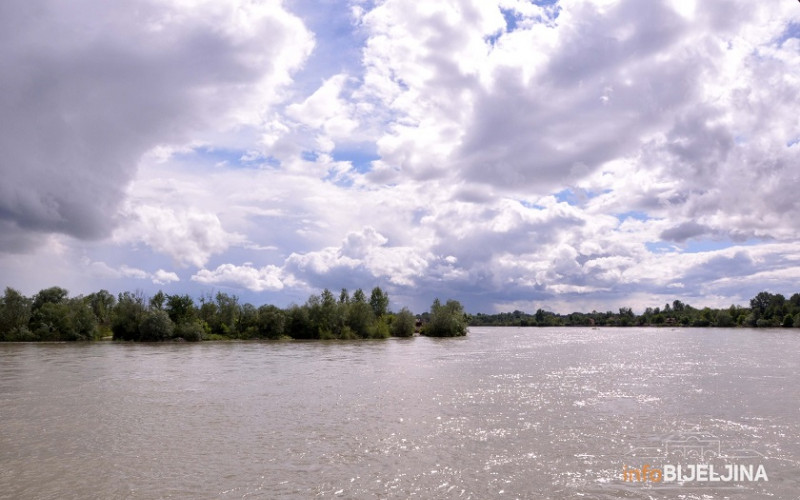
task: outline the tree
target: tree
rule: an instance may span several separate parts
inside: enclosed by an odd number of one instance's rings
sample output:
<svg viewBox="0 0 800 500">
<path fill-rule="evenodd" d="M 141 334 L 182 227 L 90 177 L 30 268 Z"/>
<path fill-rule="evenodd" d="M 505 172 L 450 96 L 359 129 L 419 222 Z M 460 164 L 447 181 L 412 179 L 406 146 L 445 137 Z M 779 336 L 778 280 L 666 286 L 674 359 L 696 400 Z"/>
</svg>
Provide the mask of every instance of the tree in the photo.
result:
<svg viewBox="0 0 800 500">
<path fill-rule="evenodd" d="M 293 338 L 300 339 L 310 339 L 317 338 L 318 331 L 315 331 L 309 316 L 307 307 L 301 307 L 293 304 L 286 312 L 286 328 L 287 334 Z"/>
<path fill-rule="evenodd" d="M 258 308 L 258 335 L 260 338 L 277 339 L 284 335 L 286 320 L 286 313 L 274 305 L 264 305 Z"/>
<path fill-rule="evenodd" d="M 171 338 L 174 331 L 174 325 L 170 319 L 166 311 L 158 309 L 150 309 L 144 313 L 139 325 L 139 338 L 136 340 L 147 341 L 162 341 Z"/>
<path fill-rule="evenodd" d="M 106 290 L 104 289 L 86 296 L 86 300 L 89 304 L 93 312 L 98 323 L 99 324 L 107 328 L 110 324 L 113 310 L 116 300 L 114 296 Z"/>
<path fill-rule="evenodd" d="M 347 318 L 347 325 L 355 335 L 362 338 L 366 338 L 370 336 L 370 331 L 375 319 L 372 308 L 367 304 L 364 292 L 359 288 L 354 292 L 353 297 L 348 309 Z"/>
<path fill-rule="evenodd" d="M 375 317 L 380 319 L 384 315 L 387 313 L 389 302 L 389 298 L 388 294 L 384 293 L 380 287 L 376 287 L 372 289 L 369 303 Z"/>
<path fill-rule="evenodd" d="M 3 296 L 0 300 L 0 341 L 5 340 L 25 340 L 31 337 L 28 327 L 31 316 L 31 303 L 32 301 L 13 288 L 7 287 Z"/>
<path fill-rule="evenodd" d="M 306 303 L 310 319 L 317 334 L 321 338 L 328 339 L 338 337 L 341 329 L 340 323 L 337 319 L 338 307 L 336 299 L 332 293 L 326 287 L 320 296 L 315 295 L 311 295 Z"/>
<path fill-rule="evenodd" d="M 51 288 L 44 289 L 34 296 L 32 307 L 32 311 L 35 312 L 41 308 L 44 304 L 49 303 L 56 304 L 64 302 L 68 295 L 68 291 L 60 287 L 49 287 Z"/>
<path fill-rule="evenodd" d="M 186 295 L 168 295 L 166 299 L 166 304 L 165 309 L 173 323 L 177 325 L 193 322 L 197 317 L 197 311 L 193 301 L 189 295 L 185 294 Z"/>
<path fill-rule="evenodd" d="M 88 303 L 81 297 L 63 300 L 59 302 L 44 302 L 34 315 L 32 322 L 34 335 L 40 340 L 49 341 L 63 341 L 92 340 L 96 338 L 98 332 L 96 319 Z"/>
<path fill-rule="evenodd" d="M 756 318 L 763 317 L 769 306 L 773 295 L 766 291 L 762 291 L 750 300 L 750 304 L 752 311 L 756 316 Z"/>
<path fill-rule="evenodd" d="M 234 295 L 230 296 L 222 292 L 218 292 L 215 298 L 216 300 L 219 319 L 218 331 L 213 332 L 233 338 L 238 337 L 238 322 L 241 312 L 239 305 L 238 297 Z"/>
<path fill-rule="evenodd" d="M 150 298 L 149 304 L 151 309 L 163 310 L 165 301 L 166 300 L 166 296 L 160 289 L 154 296 Z"/>
<path fill-rule="evenodd" d="M 99 337 L 98 322 L 90 303 L 82 297 L 71 299 L 68 303 L 69 310 L 70 330 L 67 334 L 65 340 L 78 340 L 83 341 L 94 340 Z"/>
<path fill-rule="evenodd" d="M 258 310 L 251 303 L 246 303 L 241 306 L 241 312 L 238 329 L 241 334 L 242 338 L 254 338 L 258 336 Z"/>
<path fill-rule="evenodd" d="M 436 337 L 448 337 L 463 336 L 467 334 L 467 324 L 462 305 L 457 300 L 448 300 L 445 305 L 442 305 L 437 297 L 432 304 L 430 314 L 430 321 L 424 330 L 425 335 Z"/>
<path fill-rule="evenodd" d="M 114 340 L 140 340 L 139 326 L 144 316 L 146 310 L 144 297 L 141 292 L 132 293 L 128 292 L 124 292 L 119 294 L 112 319 L 111 328 Z"/>
<path fill-rule="evenodd" d="M 391 332 L 392 336 L 401 337 L 409 337 L 413 336 L 415 328 L 415 323 L 416 321 L 414 315 L 405 307 L 394 316 L 391 326 Z"/>
</svg>

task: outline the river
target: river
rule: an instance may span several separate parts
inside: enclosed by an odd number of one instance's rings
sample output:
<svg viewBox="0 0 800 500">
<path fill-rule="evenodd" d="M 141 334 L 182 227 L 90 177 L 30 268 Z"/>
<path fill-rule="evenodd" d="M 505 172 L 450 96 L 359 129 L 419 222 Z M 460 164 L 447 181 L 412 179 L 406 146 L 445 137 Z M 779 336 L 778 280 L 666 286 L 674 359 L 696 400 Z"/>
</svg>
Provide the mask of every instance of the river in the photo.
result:
<svg viewBox="0 0 800 500">
<path fill-rule="evenodd" d="M 596 499 L 629 498 L 800 498 L 800 333 L 795 330 L 702 329 L 474 328 L 466 338 L 336 342 L 279 342 L 130 344 L 109 342 L 82 344 L 0 344 L 0 499 L 34 499 L 467 498 Z M 623 470 L 647 466 L 665 473 L 664 464 L 689 463 L 761 467 L 768 479 L 728 481 L 664 481 L 644 471 L 642 480 L 624 480 Z"/>
</svg>

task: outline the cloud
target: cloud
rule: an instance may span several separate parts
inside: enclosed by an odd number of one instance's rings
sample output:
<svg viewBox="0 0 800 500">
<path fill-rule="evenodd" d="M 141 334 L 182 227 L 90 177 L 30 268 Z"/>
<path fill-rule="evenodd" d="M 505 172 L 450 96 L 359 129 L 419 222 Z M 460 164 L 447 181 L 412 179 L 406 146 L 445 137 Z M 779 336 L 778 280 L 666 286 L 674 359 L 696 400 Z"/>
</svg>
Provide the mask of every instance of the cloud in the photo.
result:
<svg viewBox="0 0 800 500">
<path fill-rule="evenodd" d="M 148 272 L 144 270 L 124 264 L 120 265 L 117 269 L 102 261 L 93 261 L 85 256 L 82 260 L 82 267 L 95 276 L 106 279 L 124 279 L 128 278 L 136 280 L 150 280 L 153 284 L 160 285 L 166 285 L 170 283 L 180 281 L 179 276 L 174 272 L 159 269 L 153 273 Z"/>
<path fill-rule="evenodd" d="M 172 282 L 177 282 L 181 280 L 175 272 L 169 272 L 162 269 L 158 269 L 153 275 L 152 279 L 154 284 L 164 285 L 168 284 Z"/>
<path fill-rule="evenodd" d="M 450 0 L 423 4 L 406 0 L 356 3 L 350 11 L 334 3 L 187 2 L 165 1 L 114 6 L 82 0 L 67 7 L 42 1 L 40 14 L 23 16 L 27 3 L 2 4 L 0 18 L 2 109 L 10 119 L 0 124 L 0 174 L 0 271 L 11 278 L 88 283 L 77 263 L 85 255 L 114 264 L 109 276 L 136 287 L 146 281 L 175 282 L 168 263 L 194 268 L 182 285 L 196 291 L 207 285 L 232 287 L 253 301 L 292 298 L 324 288 L 383 286 L 399 304 L 424 310 L 434 296 L 460 298 L 472 312 L 508 307 L 600 310 L 652 306 L 678 297 L 698 305 L 740 303 L 759 287 L 792 294 L 798 240 L 800 136 L 797 129 L 800 12 L 796 5 L 714 0 L 705 3 L 571 0 L 548 5 L 510 0 Z"/>
<path fill-rule="evenodd" d="M 694 221 L 687 221 L 661 232 L 660 237 L 662 240 L 673 241 L 681 243 L 686 241 L 688 239 L 697 237 L 709 233 L 709 228 Z"/>
<path fill-rule="evenodd" d="M 139 205 L 126 210 L 129 221 L 116 232 L 115 239 L 120 242 L 143 242 L 156 251 L 170 256 L 180 265 L 191 265 L 202 268 L 211 256 L 223 252 L 230 246 L 244 241 L 244 236 L 225 231 L 219 219 L 215 214 L 192 209 L 171 208 L 162 206 Z"/>
<path fill-rule="evenodd" d="M 249 264 L 239 266 L 232 264 L 222 264 L 214 270 L 202 269 L 192 276 L 191 280 L 208 285 L 219 285 L 241 287 L 254 292 L 271 291 L 280 290 L 284 287 L 281 276 L 281 270 L 275 266 L 267 266 L 256 268 Z"/>
<path fill-rule="evenodd" d="M 183 144 L 207 133 L 208 129 L 223 130 L 237 124 L 258 122 L 258 117 L 274 100 L 280 87 L 290 82 L 290 74 L 301 65 L 314 43 L 300 20 L 275 4 L 161 1 L 115 4 L 94 0 L 81 0 L 67 4 L 55 0 L 4 2 L 0 19 L 0 109 L 3 119 L 0 125 L 0 220 L 18 234 L 60 232 L 81 239 L 98 239 L 109 235 L 116 223 L 116 210 L 125 198 L 125 186 L 134 178 L 138 161 L 146 151 L 163 144 Z"/>
<path fill-rule="evenodd" d="M 343 286 L 352 288 L 365 287 L 383 280 L 398 286 L 412 286 L 425 272 L 432 256 L 413 247 L 388 245 L 390 240 L 370 226 L 365 226 L 360 231 L 348 233 L 339 247 L 327 247 L 318 251 L 303 253 L 293 253 L 286 260 L 285 269 L 298 279 L 310 283 L 327 283 L 329 288 Z"/>
</svg>

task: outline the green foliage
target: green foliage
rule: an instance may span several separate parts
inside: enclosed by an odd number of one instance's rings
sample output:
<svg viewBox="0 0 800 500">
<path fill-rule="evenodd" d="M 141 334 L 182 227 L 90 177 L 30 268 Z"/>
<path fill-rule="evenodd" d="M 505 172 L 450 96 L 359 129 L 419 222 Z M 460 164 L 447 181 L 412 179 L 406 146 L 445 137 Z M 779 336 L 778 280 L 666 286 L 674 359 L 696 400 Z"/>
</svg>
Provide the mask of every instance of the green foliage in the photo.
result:
<svg viewBox="0 0 800 500">
<path fill-rule="evenodd" d="M 81 297 L 71 299 L 62 298 L 59 302 L 42 302 L 39 308 L 31 314 L 30 330 L 36 340 L 49 341 L 62 341 L 93 340 L 97 338 L 99 333 L 96 319 L 89 304 Z"/>
<path fill-rule="evenodd" d="M 116 300 L 114 296 L 106 290 L 102 290 L 88 295 L 85 299 L 89 304 L 98 324 L 104 326 L 110 325 L 114 306 L 116 305 Z"/>
<path fill-rule="evenodd" d="M 249 339 L 258 338 L 258 310 L 252 304 L 246 303 L 241 306 L 238 328 L 240 338 Z"/>
<path fill-rule="evenodd" d="M 31 316 L 31 307 L 32 301 L 21 294 L 17 290 L 7 287 L 3 296 L 0 300 L 0 341 L 5 340 L 17 340 L 31 335 L 28 327 Z"/>
<path fill-rule="evenodd" d="M 286 312 L 286 324 L 287 334 L 291 337 L 297 339 L 312 339 L 318 337 L 319 331 L 314 326 L 310 319 L 308 308 L 292 305 Z"/>
<path fill-rule="evenodd" d="M 133 293 L 126 292 L 119 294 L 117 302 L 114 308 L 114 313 L 111 324 L 111 328 L 114 340 L 140 340 L 139 326 L 144 316 L 146 309 L 143 295 L 139 292 Z"/>
<path fill-rule="evenodd" d="M 164 304 L 167 297 L 160 289 L 154 296 L 149 299 L 149 305 L 151 309 L 162 310 L 164 309 Z"/>
<path fill-rule="evenodd" d="M 391 326 L 391 335 L 398 337 L 409 337 L 413 336 L 415 328 L 416 320 L 412 313 L 407 308 L 403 308 L 393 318 Z"/>
<path fill-rule="evenodd" d="M 371 326 L 369 330 L 369 338 L 378 339 L 384 339 L 390 337 L 390 329 L 388 324 L 381 319 L 375 321 Z"/>
<path fill-rule="evenodd" d="M 239 333 L 238 324 L 241 314 L 238 297 L 234 295 L 230 296 L 219 291 L 215 297 L 217 305 L 218 322 L 215 322 L 216 330 L 212 329 L 213 333 L 224 335 L 230 338 L 239 338 Z"/>
<path fill-rule="evenodd" d="M 319 295 L 311 295 L 305 304 L 292 306 L 284 310 L 272 305 L 265 305 L 257 308 L 250 304 L 241 304 L 236 296 L 220 293 L 200 297 L 198 307 L 190 296 L 158 293 L 148 300 L 139 292 L 123 292 L 116 298 L 104 289 L 84 297 L 69 298 L 66 289 L 51 286 L 29 299 L 10 287 L 0 298 L 0 341 L 59 341 L 96 339 L 109 330 L 117 340 L 156 341 L 179 339 L 191 341 L 239 338 L 277 339 L 281 338 L 322 339 L 385 338 L 389 336 L 413 336 L 417 319 L 405 308 L 395 315 L 388 312 L 389 296 L 377 286 L 373 289 L 368 300 L 362 289 L 357 289 L 351 296 L 345 288 L 336 296 L 327 288 Z M 800 294 L 795 293 L 787 300 L 782 294 L 759 292 L 750 302 L 750 308 L 733 305 L 724 309 L 696 308 L 677 299 L 662 308 L 648 308 L 639 316 L 630 308 L 622 307 L 617 311 L 558 314 L 539 308 L 533 315 L 517 310 L 510 313 L 466 315 L 460 303 L 452 300 L 443 305 L 438 299 L 434 301 L 430 312 L 422 312 L 423 334 L 431 336 L 457 336 L 466 334 L 466 325 L 557 326 L 616 326 L 635 325 L 715 327 L 800 327 Z"/>
<path fill-rule="evenodd" d="M 457 300 L 448 300 L 445 305 L 442 305 L 437 297 L 432 304 L 430 314 L 430 321 L 423 330 L 424 335 L 435 337 L 449 337 L 462 336 L 467 334 L 467 323 L 462 305 Z"/>
<path fill-rule="evenodd" d="M 264 305 L 258 308 L 258 337 L 266 339 L 278 339 L 284 335 L 286 322 L 286 312 L 273 305 Z"/>
<path fill-rule="evenodd" d="M 68 291 L 60 287 L 52 287 L 50 288 L 44 289 L 34 296 L 32 306 L 32 311 L 35 312 L 48 303 L 55 304 L 59 304 L 65 301 L 68 295 Z"/>
<path fill-rule="evenodd" d="M 170 318 L 177 326 L 185 323 L 193 323 L 197 318 L 197 310 L 192 299 L 189 295 L 168 295 L 166 298 L 166 302 L 165 309 Z"/>
<path fill-rule="evenodd" d="M 347 324 L 354 334 L 362 338 L 370 337 L 375 321 L 375 317 L 372 308 L 363 300 L 357 300 L 357 294 L 362 290 L 357 290 L 354 296 L 354 300 L 350 305 L 347 316 Z"/>
<path fill-rule="evenodd" d="M 380 287 L 375 287 L 371 292 L 369 303 L 375 317 L 377 318 L 381 318 L 387 313 L 389 304 L 389 298 L 388 294 L 384 293 Z"/>
<path fill-rule="evenodd" d="M 174 330 L 174 325 L 170 319 L 166 311 L 158 309 L 150 309 L 144 313 L 140 321 L 138 332 L 139 337 L 134 340 L 155 342 L 153 341 L 163 341 L 172 338 Z"/>
<path fill-rule="evenodd" d="M 173 337 L 176 338 L 181 338 L 190 342 L 194 342 L 202 340 L 205 332 L 200 320 L 194 320 L 175 325 Z"/>
</svg>

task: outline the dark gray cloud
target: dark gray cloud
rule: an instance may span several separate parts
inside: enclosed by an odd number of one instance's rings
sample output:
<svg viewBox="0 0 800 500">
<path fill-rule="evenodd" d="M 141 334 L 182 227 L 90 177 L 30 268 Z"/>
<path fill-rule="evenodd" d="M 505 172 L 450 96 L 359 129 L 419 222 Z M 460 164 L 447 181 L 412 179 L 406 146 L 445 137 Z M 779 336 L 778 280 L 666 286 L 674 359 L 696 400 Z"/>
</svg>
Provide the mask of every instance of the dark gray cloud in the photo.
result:
<svg viewBox="0 0 800 500">
<path fill-rule="evenodd" d="M 693 221 L 687 221 L 670 228 L 662 232 L 660 235 L 661 240 L 672 241 L 682 243 L 691 238 L 693 238 L 708 234 L 711 228 Z"/>
<path fill-rule="evenodd" d="M 275 70 L 271 61 L 291 35 L 282 21 L 266 16 L 256 20 L 255 35 L 232 31 L 218 11 L 203 12 L 204 5 L 188 11 L 149 1 L 117 3 L 99 1 L 11 0 L 0 5 L 0 152 L 0 219 L 18 231 L 57 232 L 87 240 L 105 237 L 115 225 L 115 213 L 143 153 L 156 145 L 187 142 L 222 117 L 237 97 L 247 96 L 249 86 Z"/>
</svg>

